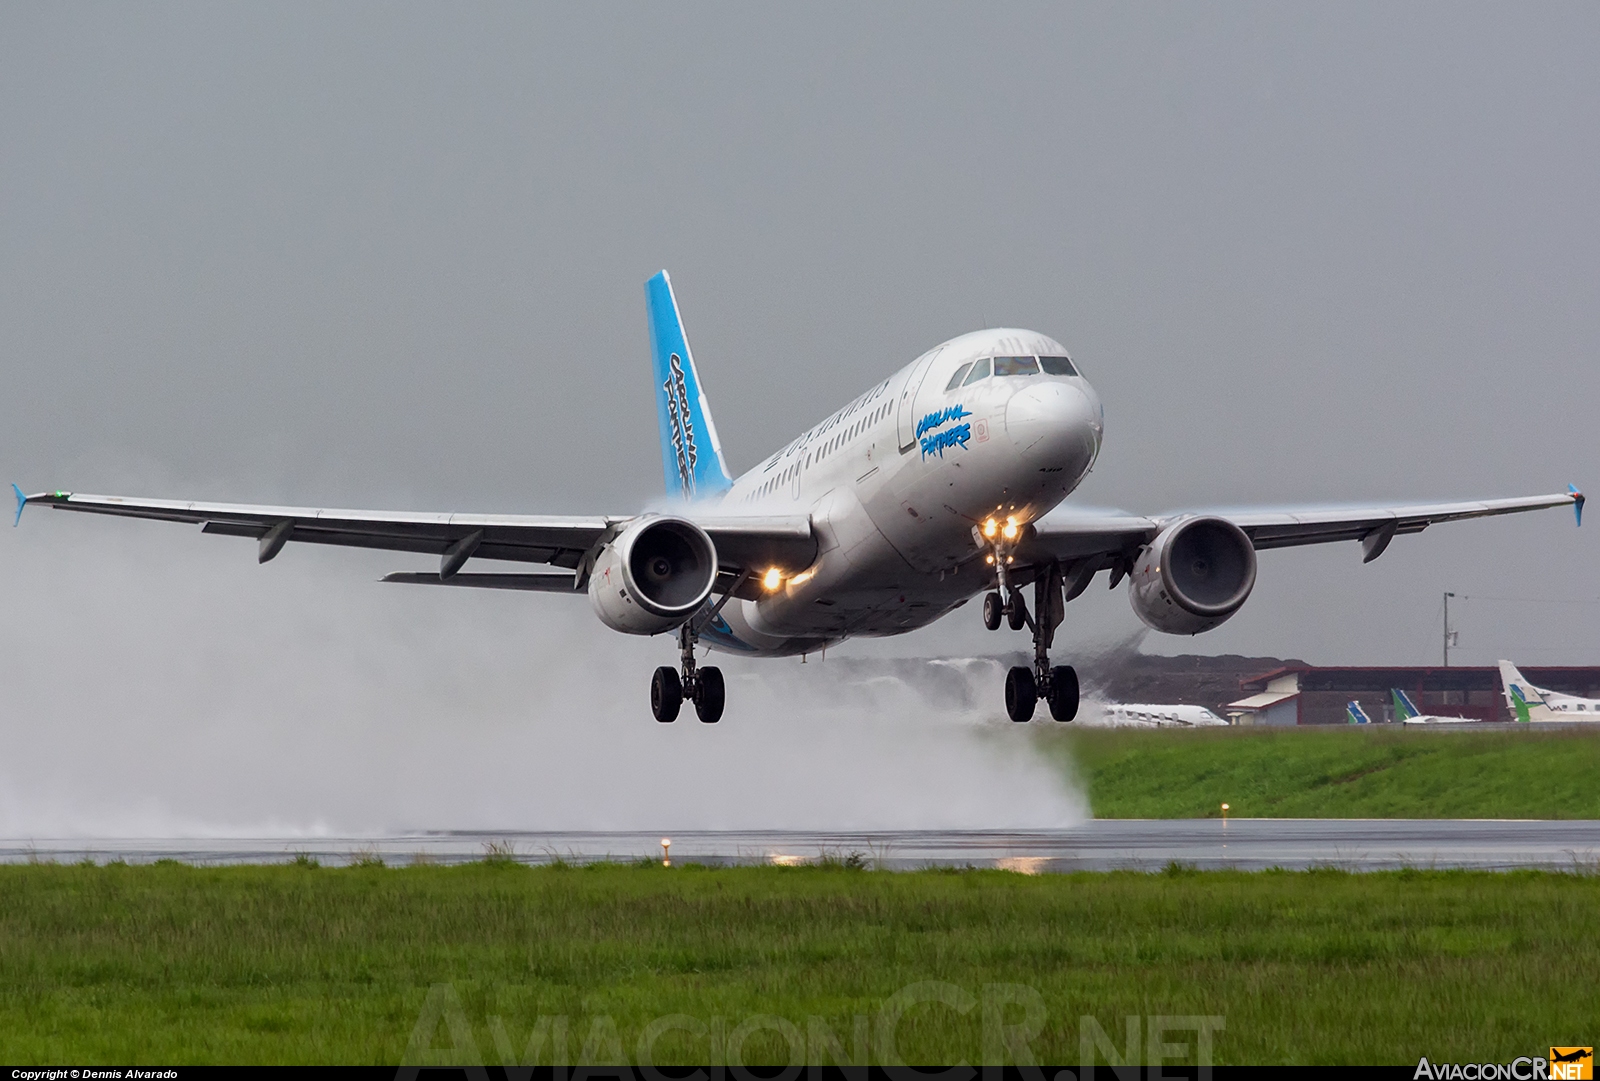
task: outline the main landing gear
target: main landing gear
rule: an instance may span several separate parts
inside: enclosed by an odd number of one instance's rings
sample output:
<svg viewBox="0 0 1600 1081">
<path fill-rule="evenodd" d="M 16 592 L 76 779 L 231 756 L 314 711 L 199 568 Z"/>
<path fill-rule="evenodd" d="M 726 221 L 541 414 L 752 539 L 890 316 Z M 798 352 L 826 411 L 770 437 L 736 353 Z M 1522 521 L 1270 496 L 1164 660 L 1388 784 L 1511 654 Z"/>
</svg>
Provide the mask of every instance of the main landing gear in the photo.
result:
<svg viewBox="0 0 1600 1081">
<path fill-rule="evenodd" d="M 725 686 L 721 670 L 715 666 L 697 667 L 694 656 L 698 636 L 687 622 L 679 630 L 681 674 L 669 665 L 656 668 L 651 683 L 651 708 L 657 722 L 670 723 L 676 720 L 684 698 L 691 700 L 701 723 L 714 724 L 721 719 L 725 703 Z"/>
<path fill-rule="evenodd" d="M 988 630 L 997 630 L 1003 617 L 1012 630 L 1031 628 L 1034 645 L 1034 662 L 1032 668 L 1019 666 L 1009 669 L 1005 684 L 1005 702 L 1008 715 L 1013 722 L 1025 722 L 1031 720 L 1040 697 L 1045 700 L 1054 719 L 1060 722 L 1071 721 L 1077 713 L 1079 702 L 1079 683 L 1076 671 L 1070 666 L 1050 666 L 1048 655 L 1055 628 L 1063 618 L 1065 600 L 1059 566 L 1053 564 L 1036 578 L 1034 612 L 1030 614 L 1020 590 L 1009 585 L 1004 552 L 997 552 L 995 560 L 999 589 L 986 595 L 983 604 L 983 622 Z"/>
</svg>

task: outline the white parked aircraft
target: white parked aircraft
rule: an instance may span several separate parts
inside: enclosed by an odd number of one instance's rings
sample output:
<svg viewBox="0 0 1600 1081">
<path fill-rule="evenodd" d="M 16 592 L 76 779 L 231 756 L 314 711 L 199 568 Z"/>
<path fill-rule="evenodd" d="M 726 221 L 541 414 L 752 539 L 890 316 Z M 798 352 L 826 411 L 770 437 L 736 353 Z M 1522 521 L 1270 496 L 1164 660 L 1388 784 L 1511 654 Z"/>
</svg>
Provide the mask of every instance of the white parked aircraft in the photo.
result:
<svg viewBox="0 0 1600 1081">
<path fill-rule="evenodd" d="M 1226 726 L 1228 722 L 1203 706 L 1188 704 L 1137 704 L 1107 703 L 1103 708 L 1103 718 L 1099 723 L 1111 727 L 1199 727 Z"/>
<path fill-rule="evenodd" d="M 1478 723 L 1476 719 L 1457 715 L 1449 716 L 1423 714 L 1405 690 L 1392 687 L 1391 692 L 1395 719 L 1405 724 L 1418 725 L 1467 723 Z"/>
<path fill-rule="evenodd" d="M 1600 700 L 1583 698 L 1536 687 L 1527 681 L 1513 664 L 1505 659 L 1498 662 L 1508 708 L 1517 722 L 1544 721 L 1600 721 Z"/>
<path fill-rule="evenodd" d="M 269 562 L 291 541 L 435 554 L 438 570 L 389 574 L 384 581 L 587 594 L 600 620 L 625 634 L 677 633 L 679 666 L 657 668 L 650 689 L 656 719 L 672 722 L 686 696 L 708 724 L 723 713 L 724 685 L 719 668 L 696 665 L 695 646 L 760 656 L 798 655 L 853 636 L 886 636 L 915 631 L 983 593 L 984 625 L 1032 632 L 1034 663 L 1008 671 L 1004 700 L 1013 721 L 1028 721 L 1042 696 L 1056 720 L 1071 720 L 1078 708 L 1078 679 L 1072 666 L 1051 666 L 1048 651 L 1067 604 L 1105 570 L 1113 587 L 1128 578 L 1132 605 L 1143 622 L 1166 633 L 1191 635 L 1214 628 L 1238 611 L 1254 587 L 1258 549 L 1357 539 L 1371 562 L 1400 534 L 1417 533 L 1434 523 L 1567 505 L 1582 506 L 1581 492 L 1437 505 L 1145 515 L 1056 510 L 1092 468 L 1103 442 L 1103 411 L 1099 398 L 1060 343 L 1032 330 L 992 329 L 959 336 L 920 355 L 735 480 L 726 466 L 667 275 L 662 271 L 645 285 L 667 493 L 683 501 L 671 511 L 597 516 L 543 516 L 361 511 L 193 502 L 49 492 L 17 499 L 62 509 L 199 524 L 205 532 L 258 539 L 258 561 Z M 524 573 L 463 572 L 469 559 L 545 564 L 556 570 Z"/>
</svg>

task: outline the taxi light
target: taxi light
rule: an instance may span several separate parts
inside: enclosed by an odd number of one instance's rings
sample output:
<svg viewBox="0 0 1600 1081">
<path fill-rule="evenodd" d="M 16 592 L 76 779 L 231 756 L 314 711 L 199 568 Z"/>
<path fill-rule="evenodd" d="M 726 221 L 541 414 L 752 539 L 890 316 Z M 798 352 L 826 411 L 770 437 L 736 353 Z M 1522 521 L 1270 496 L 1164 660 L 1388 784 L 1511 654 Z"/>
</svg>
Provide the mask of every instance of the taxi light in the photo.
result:
<svg viewBox="0 0 1600 1081">
<path fill-rule="evenodd" d="M 1008 520 L 1002 531 L 1003 537 L 1008 540 L 1015 540 L 1018 534 L 1019 528 L 1014 520 Z"/>
<path fill-rule="evenodd" d="M 765 573 L 762 579 L 762 585 L 768 592 L 777 590 L 782 585 L 782 574 L 779 568 L 774 567 L 768 569 Z"/>
<path fill-rule="evenodd" d="M 998 528 L 997 524 L 993 518 L 988 518 L 983 524 L 983 535 L 989 538 L 993 538 L 996 534 Z"/>
</svg>

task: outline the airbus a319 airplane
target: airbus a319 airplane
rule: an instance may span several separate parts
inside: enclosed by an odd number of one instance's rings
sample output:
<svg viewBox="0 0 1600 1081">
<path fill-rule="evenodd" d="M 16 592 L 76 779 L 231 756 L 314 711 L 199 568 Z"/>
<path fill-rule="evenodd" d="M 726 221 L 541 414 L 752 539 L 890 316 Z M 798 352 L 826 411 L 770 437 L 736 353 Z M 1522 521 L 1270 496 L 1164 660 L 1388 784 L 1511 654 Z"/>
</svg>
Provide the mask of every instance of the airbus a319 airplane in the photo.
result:
<svg viewBox="0 0 1600 1081">
<path fill-rule="evenodd" d="M 1456 520 L 1584 503 L 1580 492 L 1440 505 L 1156 515 L 1074 512 L 1059 506 L 1088 474 L 1102 448 L 1105 415 L 1096 392 L 1059 341 L 1029 330 L 992 328 L 936 345 L 735 479 L 727 467 L 665 271 L 645 285 L 669 510 L 606 516 L 544 516 L 352 511 L 178 501 L 54 492 L 18 497 L 18 519 L 25 505 L 199 524 L 206 533 L 255 538 L 264 564 L 293 540 L 437 555 L 438 570 L 389 574 L 387 582 L 587 594 L 599 620 L 624 634 L 676 634 L 680 663 L 655 670 L 649 693 L 656 720 L 673 722 L 687 697 L 703 722 L 715 723 L 724 711 L 724 684 L 719 668 L 697 664 L 696 647 L 772 658 L 811 652 L 851 637 L 899 635 L 926 626 L 981 594 L 984 625 L 1031 632 L 1034 664 L 1009 670 L 1003 691 L 1009 718 L 1028 722 L 1042 697 L 1056 721 L 1070 721 L 1078 711 L 1078 679 L 1072 666 L 1052 666 L 1048 653 L 1066 607 L 1104 570 L 1113 589 L 1126 578 L 1134 612 L 1155 630 L 1190 636 L 1217 627 L 1242 607 L 1256 582 L 1258 550 L 1335 541 L 1360 541 L 1366 562 L 1380 557 L 1395 536 Z M 548 565 L 554 570 L 508 573 L 462 570 L 471 559 Z"/>
</svg>

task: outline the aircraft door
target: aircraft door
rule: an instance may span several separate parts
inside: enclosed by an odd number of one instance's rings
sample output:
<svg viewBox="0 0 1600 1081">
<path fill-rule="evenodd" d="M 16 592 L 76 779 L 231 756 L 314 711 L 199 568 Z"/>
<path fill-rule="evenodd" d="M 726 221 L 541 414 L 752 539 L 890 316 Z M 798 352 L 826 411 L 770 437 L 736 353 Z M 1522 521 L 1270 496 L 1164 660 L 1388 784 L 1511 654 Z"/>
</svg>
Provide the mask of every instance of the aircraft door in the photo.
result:
<svg viewBox="0 0 1600 1081">
<path fill-rule="evenodd" d="M 922 384 L 935 361 L 943 349 L 942 345 L 925 356 L 912 367 L 900 389 L 897 407 L 898 450 L 903 453 L 916 445 L 915 428 L 916 420 L 915 401 Z"/>
<path fill-rule="evenodd" d="M 945 390 L 945 378 L 942 372 L 942 367 L 935 362 L 929 368 L 921 381 L 920 387 L 912 398 L 910 406 L 913 423 L 944 405 L 949 404 Z M 941 369 L 941 375 L 935 376 L 935 369 Z M 914 426 L 911 433 L 915 434 Z"/>
</svg>

